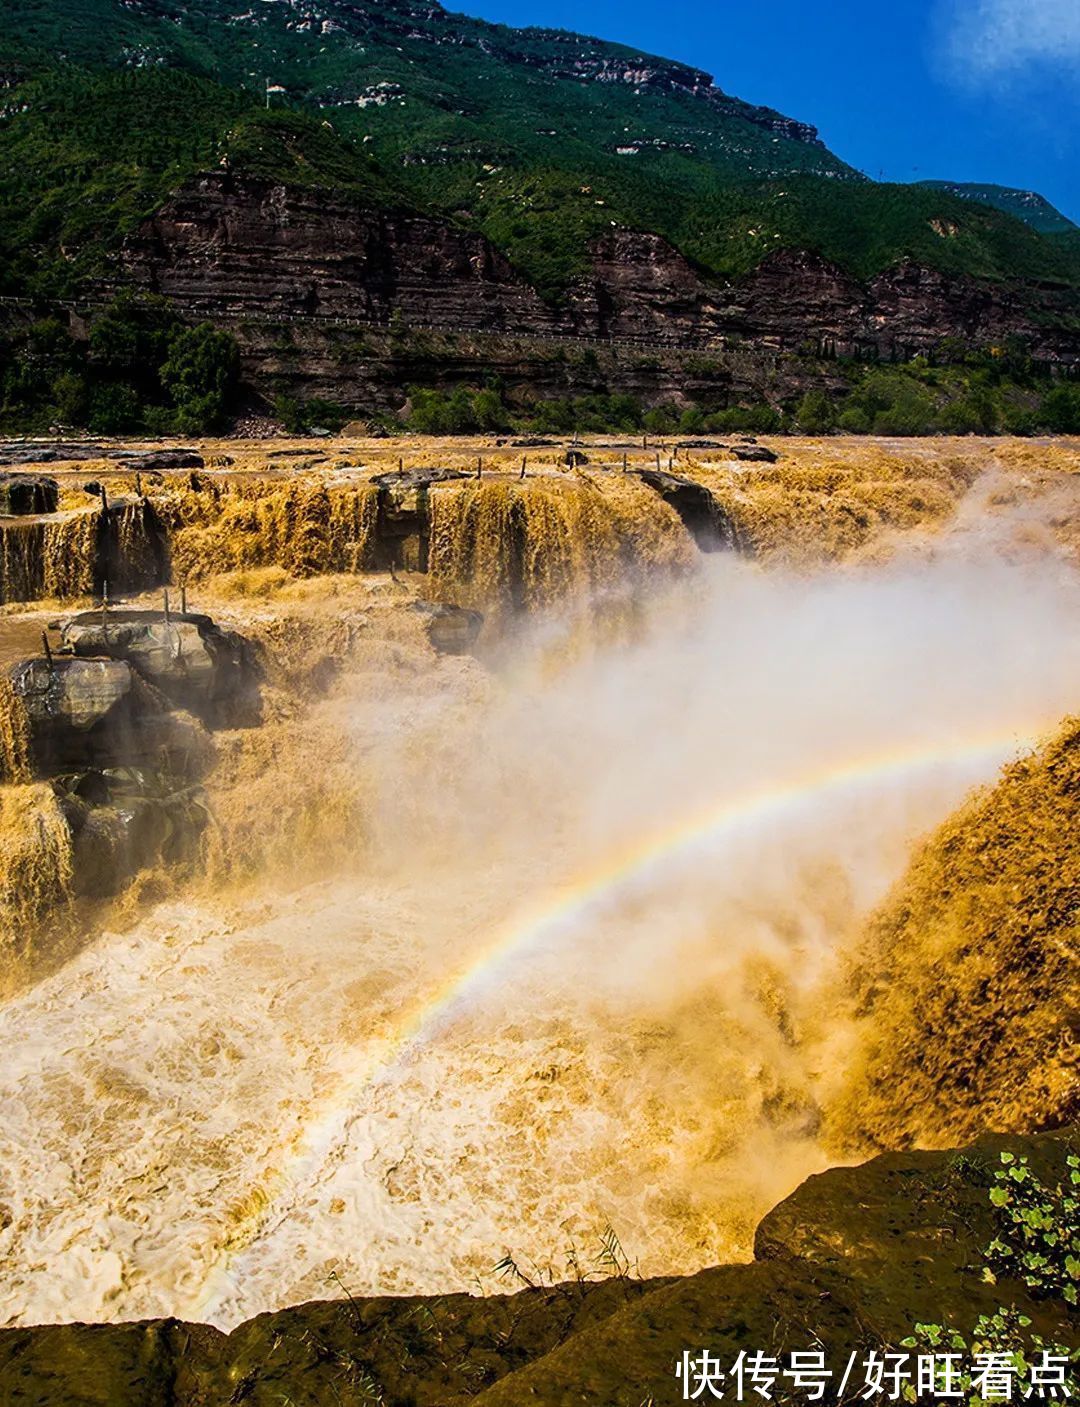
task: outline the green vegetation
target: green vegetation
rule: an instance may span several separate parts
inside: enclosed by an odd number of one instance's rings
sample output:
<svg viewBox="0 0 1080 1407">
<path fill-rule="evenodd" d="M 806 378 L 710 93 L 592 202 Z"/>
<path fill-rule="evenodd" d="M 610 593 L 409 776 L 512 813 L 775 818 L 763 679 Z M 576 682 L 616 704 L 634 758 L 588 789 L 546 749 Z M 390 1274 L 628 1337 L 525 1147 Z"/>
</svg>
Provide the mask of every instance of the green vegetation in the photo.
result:
<svg viewBox="0 0 1080 1407">
<path fill-rule="evenodd" d="M 1066 1158 L 1066 1184 L 1046 1185 L 1031 1168 L 1027 1157 L 1001 1151 L 988 1196 L 995 1211 L 998 1230 L 985 1251 L 984 1279 L 992 1284 L 1005 1277 L 1021 1281 L 1037 1299 L 1063 1299 L 1069 1306 L 1077 1306 L 1080 1272 L 1080 1157 L 1070 1152 Z M 1074 1398 L 1080 1391 L 1080 1350 L 1047 1343 L 1039 1334 L 1031 1332 L 1031 1319 L 1012 1306 L 1001 1307 L 989 1315 L 980 1315 L 969 1335 L 940 1324 L 916 1324 L 914 1335 L 902 1341 L 903 1347 L 935 1356 L 937 1392 L 925 1394 L 930 1400 L 956 1395 L 958 1388 L 967 1407 L 977 1407 L 1002 1398 L 972 1369 L 978 1355 L 998 1355 L 1015 1383 L 1015 1395 L 1043 1397 L 1032 1371 L 1035 1358 L 1050 1352 L 1066 1361 L 1063 1397 Z M 961 1370 L 948 1385 L 943 1355 L 956 1353 Z M 907 1385 L 904 1396 L 909 1403 L 921 1400 L 914 1387 Z"/>
<path fill-rule="evenodd" d="M 392 431 L 442 435 L 510 432 L 562 436 L 595 433 L 682 435 L 757 433 L 916 435 L 941 434 L 1080 434 L 1080 382 L 1054 382 L 1035 370 L 1018 345 L 965 355 L 960 365 L 952 362 L 959 349 L 945 345 L 938 356 L 895 365 L 832 362 L 807 364 L 808 375 L 833 377 L 834 389 L 813 388 L 791 400 L 729 402 L 720 390 L 712 401 L 651 404 L 614 388 L 564 398 L 530 399 L 497 381 L 478 387 L 461 386 L 451 391 L 417 385 L 410 388 L 406 413 L 401 419 L 373 413 L 370 408 L 279 394 L 270 410 L 288 434 L 339 430 L 350 419 L 363 418 Z M 56 318 L 42 318 L 0 339 L 0 427 L 21 432 L 62 425 L 104 434 L 141 432 L 188 435 L 225 428 L 238 407 L 238 349 L 233 335 L 205 324 L 189 328 L 164 299 L 124 294 L 96 317 L 82 343 Z"/>
<path fill-rule="evenodd" d="M 42 319 L 0 341 L 0 423 L 11 429 L 38 430 L 57 424 L 108 434 L 148 431 L 155 434 L 194 434 L 221 428 L 234 406 L 239 360 L 235 338 L 206 324 L 188 328 L 164 300 L 122 295 L 92 324 L 86 344 L 77 342 L 57 319 Z"/>
<path fill-rule="evenodd" d="M 1014 215 L 1042 234 L 1063 234 L 1077 231 L 1077 226 L 1039 194 L 991 184 L 961 183 L 942 181 L 925 181 L 918 184 L 931 189 L 944 190 L 959 197 L 990 205 Z"/>
<path fill-rule="evenodd" d="M 923 1355 L 932 1355 L 935 1363 L 935 1390 L 920 1394 L 912 1383 L 904 1384 L 903 1399 L 910 1403 L 954 1399 L 970 1407 L 984 1407 L 1002 1401 L 1001 1391 L 993 1386 L 994 1373 L 979 1375 L 978 1364 L 994 1365 L 998 1384 L 1003 1377 L 1012 1382 L 1015 1398 L 1046 1399 L 1032 1373 L 1037 1358 L 1041 1364 L 1044 1353 L 1064 1358 L 1068 1365 L 1064 1373 L 1063 1397 L 1074 1398 L 1080 1388 L 1080 1352 L 1046 1342 L 1041 1335 L 1031 1332 L 1031 1319 L 1013 1309 L 999 1308 L 994 1314 L 978 1316 L 970 1335 L 936 1324 L 917 1324 L 914 1334 L 902 1341 L 904 1347 Z M 946 1366 L 946 1355 L 957 1355 L 958 1371 L 950 1373 Z"/>
<path fill-rule="evenodd" d="M 291 5 L 258 5 L 243 19 L 223 0 L 24 0 L 0 15 L 0 292 L 61 295 L 106 271 L 122 238 L 188 177 L 208 169 L 227 168 L 332 189 L 377 204 L 427 209 L 482 230 L 545 295 L 555 300 L 587 262 L 588 242 L 616 225 L 656 231 L 717 278 L 742 274 L 779 249 L 809 249 L 864 277 L 910 257 L 932 268 L 998 279 L 1035 277 L 1080 284 L 1080 232 L 1051 223 L 1048 236 L 1031 227 L 1028 205 L 976 199 L 965 189 L 880 185 L 864 179 L 818 143 L 810 129 L 706 87 L 706 74 L 583 36 L 537 29 L 513 30 L 458 15 L 380 0 L 362 8 L 327 0 L 318 12 Z M 266 81 L 284 89 L 265 111 Z"/>
<path fill-rule="evenodd" d="M 629 393 L 603 392 L 560 399 L 529 401 L 511 397 L 497 384 L 479 390 L 461 387 L 451 392 L 411 387 L 405 426 L 412 433 L 447 435 L 504 431 L 558 435 L 577 433 L 648 433 L 668 436 L 743 432 L 821 435 L 834 433 L 897 436 L 988 434 L 1080 433 L 1080 383 L 1056 383 L 1034 370 L 1020 348 L 1013 346 L 967 355 L 959 366 L 946 361 L 957 349 L 944 345 L 939 359 L 919 358 L 903 365 L 881 366 L 852 363 L 815 364 L 808 369 L 819 375 L 828 368 L 847 383 L 838 391 L 813 388 L 796 400 L 770 404 L 763 401 L 720 405 L 647 405 Z"/>
<path fill-rule="evenodd" d="M 1000 1230 L 986 1251 L 991 1269 L 996 1273 L 1019 1279 L 1038 1297 L 1060 1297 L 1074 1307 L 1080 1302 L 1080 1155 L 1067 1155 L 1067 1184 L 1047 1187 L 1030 1167 L 1028 1158 L 1002 1151 L 989 1199 L 998 1212 Z"/>
</svg>

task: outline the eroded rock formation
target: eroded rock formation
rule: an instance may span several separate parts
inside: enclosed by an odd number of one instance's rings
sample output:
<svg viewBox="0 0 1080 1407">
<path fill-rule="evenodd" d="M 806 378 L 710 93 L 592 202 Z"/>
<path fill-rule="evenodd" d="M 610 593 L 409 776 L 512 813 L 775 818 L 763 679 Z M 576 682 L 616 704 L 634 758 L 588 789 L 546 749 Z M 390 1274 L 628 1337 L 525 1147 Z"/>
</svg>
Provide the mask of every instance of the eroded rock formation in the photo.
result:
<svg viewBox="0 0 1080 1407">
<path fill-rule="evenodd" d="M 171 864 L 193 860 L 209 816 L 201 785 L 215 758 L 209 728 L 246 726 L 259 721 L 259 675 L 250 646 L 239 636 L 220 630 L 208 616 L 145 611 L 95 612 L 70 618 L 60 626 L 61 652 L 25 660 L 12 667 L 2 690 L 5 782 L 19 784 L 47 782 L 68 833 L 57 851 L 59 872 L 50 888 L 60 895 L 100 897 L 116 893 L 140 871 L 160 862 Z"/>
<path fill-rule="evenodd" d="M 477 231 L 425 216 L 377 211 L 323 192 L 216 172 L 189 183 L 129 238 L 122 255 L 123 277 L 174 300 L 191 316 L 233 320 L 244 348 L 246 372 L 257 387 L 290 375 L 316 395 L 334 393 L 345 403 L 380 403 L 391 373 L 372 352 L 351 361 L 325 350 L 333 322 L 546 338 L 610 339 L 708 349 L 738 342 L 768 352 L 800 352 L 906 358 L 952 337 L 985 346 L 1016 333 L 1041 360 L 1072 362 L 1079 352 L 1067 318 L 1076 294 L 1063 286 L 995 283 L 933 271 L 907 261 L 864 282 L 816 255 L 785 247 L 770 255 L 751 273 L 737 281 L 711 278 L 656 234 L 617 227 L 592 243 L 589 268 L 556 304 L 544 300 L 499 252 Z M 293 339 L 288 367 L 278 367 L 253 319 L 276 325 Z M 452 355 L 441 357 L 436 379 L 453 384 L 459 378 Z M 533 388 L 546 394 L 553 368 L 530 366 Z M 387 350 L 404 381 L 410 354 L 400 347 Z M 507 359 L 506 349 L 488 348 L 478 360 L 491 366 Z M 645 381 L 665 391 L 662 368 L 654 367 Z"/>
</svg>

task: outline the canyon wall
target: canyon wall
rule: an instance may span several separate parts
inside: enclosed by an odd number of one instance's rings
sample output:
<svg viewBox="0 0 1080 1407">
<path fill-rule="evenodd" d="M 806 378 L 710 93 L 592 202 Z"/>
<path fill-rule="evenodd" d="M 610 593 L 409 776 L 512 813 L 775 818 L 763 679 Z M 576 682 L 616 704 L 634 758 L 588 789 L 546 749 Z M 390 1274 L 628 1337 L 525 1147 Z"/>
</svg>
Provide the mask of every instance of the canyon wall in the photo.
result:
<svg viewBox="0 0 1080 1407">
<path fill-rule="evenodd" d="M 864 283 L 814 254 L 780 249 L 740 281 L 711 279 L 657 235 L 617 228 L 592 243 L 590 267 L 556 304 L 544 300 L 479 231 L 423 215 L 372 209 L 325 192 L 236 176 L 226 170 L 203 176 L 176 194 L 126 242 L 120 261 L 123 279 L 176 301 L 190 316 L 235 323 L 254 385 L 291 372 L 269 365 L 266 328 L 298 347 L 293 379 L 313 393 L 378 401 L 381 383 L 399 384 L 409 373 L 408 356 L 393 348 L 389 366 L 363 368 L 333 343 L 333 329 L 354 325 L 386 330 L 418 329 L 558 341 L 570 339 L 709 352 L 799 353 L 904 359 L 952 337 L 982 347 L 1019 335 L 1039 361 L 1072 365 L 1080 356 L 1080 342 L 1068 326 L 1077 295 L 1062 285 L 995 284 L 903 263 Z M 483 345 L 464 375 L 483 370 L 531 385 L 540 394 L 559 393 L 559 376 L 527 357 Z M 660 396 L 685 384 L 685 373 L 638 367 L 629 388 Z M 731 375 L 733 395 L 760 388 Z M 635 366 L 620 352 L 619 381 Z"/>
</svg>

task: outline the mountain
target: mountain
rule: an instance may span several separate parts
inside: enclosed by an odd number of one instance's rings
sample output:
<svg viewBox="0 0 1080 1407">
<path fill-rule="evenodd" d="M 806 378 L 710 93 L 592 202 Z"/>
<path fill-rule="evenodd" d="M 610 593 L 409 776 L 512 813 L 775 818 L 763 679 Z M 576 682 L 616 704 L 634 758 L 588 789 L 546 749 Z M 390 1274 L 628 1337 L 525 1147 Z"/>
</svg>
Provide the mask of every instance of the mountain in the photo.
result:
<svg viewBox="0 0 1080 1407">
<path fill-rule="evenodd" d="M 412 385 L 453 393 L 498 382 L 513 404 L 630 395 L 640 407 L 717 412 L 752 403 L 773 417 L 813 388 L 843 400 L 858 363 L 991 359 L 978 374 L 996 385 L 1006 370 L 1045 377 L 1080 365 L 1080 231 L 1040 232 L 1032 203 L 975 199 L 963 188 L 873 183 L 826 148 L 810 124 L 726 94 L 704 70 L 566 31 L 506 28 L 445 11 L 435 0 L 8 0 L 0 9 L 0 299 L 0 415 L 10 424 L 88 423 L 102 430 L 149 426 L 141 407 L 162 403 L 164 388 L 137 356 L 81 350 L 99 308 L 127 288 L 160 295 L 186 318 L 227 328 L 238 345 L 243 383 L 257 408 L 317 402 L 355 413 L 404 414 Z M 131 346 L 162 341 L 161 328 L 125 333 Z M 42 311 L 69 320 L 60 337 L 40 327 Z M 963 420 L 989 423 L 981 400 Z"/>
<path fill-rule="evenodd" d="M 1041 195 L 1036 192 L 990 184 L 962 183 L 943 181 L 926 181 L 919 183 L 922 187 L 944 191 L 954 196 L 988 205 L 1015 216 L 1041 233 L 1057 235 L 1077 233 L 1080 228 L 1065 216 Z"/>
<path fill-rule="evenodd" d="M 228 169 L 351 194 L 373 204 L 427 211 L 478 230 L 546 297 L 555 298 L 589 267 L 589 242 L 617 227 L 657 233 L 710 276 L 738 277 L 780 249 L 806 249 L 865 279 L 908 257 L 929 268 L 990 278 L 1031 277 L 1080 282 L 1080 260 L 998 211 L 949 191 L 872 184 L 824 147 L 812 126 L 725 94 L 704 71 L 561 30 L 505 28 L 447 12 L 429 0 L 11 0 L 0 11 L 0 266 L 5 290 L 68 288 L 103 266 L 111 249 L 186 180 L 202 170 Z"/>
</svg>

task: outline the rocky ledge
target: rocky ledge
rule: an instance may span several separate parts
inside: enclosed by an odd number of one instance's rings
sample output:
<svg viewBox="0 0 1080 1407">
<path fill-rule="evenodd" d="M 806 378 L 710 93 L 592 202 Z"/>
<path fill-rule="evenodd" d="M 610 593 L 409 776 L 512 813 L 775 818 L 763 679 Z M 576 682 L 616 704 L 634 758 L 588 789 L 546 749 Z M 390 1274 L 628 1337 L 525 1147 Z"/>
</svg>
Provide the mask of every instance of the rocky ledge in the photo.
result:
<svg viewBox="0 0 1080 1407">
<path fill-rule="evenodd" d="M 211 729 L 251 726 L 259 722 L 261 669 L 248 642 L 199 613 L 107 610 L 79 614 L 59 622 L 59 649 L 14 664 L 0 684 L 0 733 L 3 737 L 3 779 L 8 782 L 45 781 L 51 785 L 70 835 L 71 887 L 74 895 L 98 898 L 116 893 L 140 871 L 161 860 L 175 863 L 193 859 L 209 814 L 201 784 L 215 757 Z"/>
<path fill-rule="evenodd" d="M 628 1276 L 532 1288 L 507 1296 L 355 1299 L 317 1303 L 261 1315 L 226 1335 L 206 1326 L 166 1320 L 104 1326 L 64 1325 L 0 1332 L 0 1400 L 12 1407 L 277 1407 L 373 1407 L 520 1406 L 524 1403 L 640 1407 L 684 1400 L 675 1370 L 684 1352 L 710 1351 L 726 1368 L 742 1350 L 782 1356 L 794 1350 L 823 1350 L 836 1378 L 822 1400 L 836 1402 L 840 1373 L 850 1358 L 902 1344 L 917 1323 L 948 1325 L 968 1339 L 978 1317 L 1014 1307 L 1049 1345 L 1076 1346 L 1080 1316 L 1063 1301 L 1011 1277 L 1010 1263 L 987 1272 L 988 1246 L 1002 1231 L 1004 1215 L 990 1200 L 1007 1149 L 1046 1190 L 1070 1186 L 1066 1159 L 1080 1144 L 1080 1129 L 1023 1138 L 988 1136 L 963 1151 L 890 1154 L 811 1178 L 760 1223 L 753 1263 L 713 1268 L 684 1278 L 641 1280 Z M 773 1400 L 807 1401 L 807 1394 L 778 1384 Z"/>
</svg>

